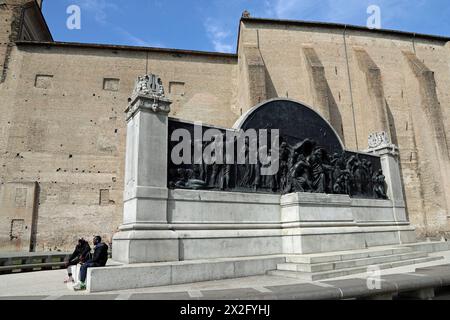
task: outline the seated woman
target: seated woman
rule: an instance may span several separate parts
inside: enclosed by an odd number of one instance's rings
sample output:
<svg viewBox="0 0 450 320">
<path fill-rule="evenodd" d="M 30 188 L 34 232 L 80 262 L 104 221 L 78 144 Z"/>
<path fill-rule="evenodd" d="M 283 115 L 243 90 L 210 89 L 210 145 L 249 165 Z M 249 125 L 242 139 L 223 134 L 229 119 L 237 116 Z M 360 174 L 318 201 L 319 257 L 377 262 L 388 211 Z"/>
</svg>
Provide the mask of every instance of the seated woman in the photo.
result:
<svg viewBox="0 0 450 320">
<path fill-rule="evenodd" d="M 72 269 L 74 265 L 75 266 L 79 263 L 83 263 L 89 259 L 90 257 L 91 248 L 88 242 L 82 238 L 78 239 L 78 243 L 75 248 L 73 253 L 65 263 L 65 267 L 66 267 L 68 272 L 68 276 L 64 281 L 64 283 L 74 282 Z"/>
</svg>

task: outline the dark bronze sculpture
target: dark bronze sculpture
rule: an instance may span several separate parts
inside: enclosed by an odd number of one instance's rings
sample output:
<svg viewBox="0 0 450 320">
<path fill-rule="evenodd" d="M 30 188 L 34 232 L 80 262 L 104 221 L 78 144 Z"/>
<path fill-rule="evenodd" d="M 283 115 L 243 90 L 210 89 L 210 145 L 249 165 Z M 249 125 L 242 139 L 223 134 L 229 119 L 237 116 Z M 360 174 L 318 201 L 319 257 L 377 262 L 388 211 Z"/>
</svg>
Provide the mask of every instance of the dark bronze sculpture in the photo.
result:
<svg viewBox="0 0 450 320">
<path fill-rule="evenodd" d="M 386 194 L 385 181 L 385 177 L 383 174 L 381 168 L 379 171 L 374 174 L 372 180 L 374 193 L 377 198 L 384 199 L 388 199 L 387 195 Z"/>
<path fill-rule="evenodd" d="M 296 157 L 295 165 L 289 170 L 288 187 L 285 192 L 287 193 L 294 192 L 311 192 L 313 189 L 312 183 L 310 179 L 310 175 L 311 167 L 309 163 L 303 154 L 297 154 L 293 155 Z"/>
<path fill-rule="evenodd" d="M 287 186 L 287 180 L 289 168 L 289 163 L 290 155 L 291 151 L 287 143 L 283 141 L 280 146 L 279 155 L 279 169 L 277 177 L 277 180 L 279 184 L 279 189 L 281 190 L 285 190 Z"/>
<path fill-rule="evenodd" d="M 285 142 L 280 145 L 279 159 L 273 158 L 271 151 L 266 152 L 270 161 L 279 161 L 279 171 L 273 175 L 261 175 L 261 169 L 268 165 L 259 163 L 255 164 L 250 164 L 250 149 L 247 140 L 240 152 L 244 152 L 245 164 L 216 164 L 213 153 L 213 163 L 208 165 L 192 165 L 193 169 L 179 168 L 176 174 L 170 178 L 169 188 L 231 190 L 238 191 L 254 192 L 259 191 L 285 194 L 295 192 L 303 192 L 337 194 L 345 194 L 356 197 L 387 199 L 384 176 L 381 169 L 372 174 L 373 164 L 367 159 L 361 159 L 358 154 L 348 155 L 344 152 L 340 154 L 336 153 L 329 157 L 327 150 L 319 146 L 311 139 L 307 139 L 293 146 Z"/>
<path fill-rule="evenodd" d="M 168 174 L 169 188 L 199 189 L 244 192 L 253 192 L 285 194 L 295 192 L 304 192 L 348 195 L 352 197 L 364 198 L 387 199 L 385 180 L 381 168 L 380 158 L 373 155 L 346 151 L 334 129 L 313 110 L 296 102 L 280 100 L 281 101 L 270 101 L 258 108 L 239 125 L 240 131 L 255 130 L 258 137 L 262 130 L 279 130 L 279 141 L 278 158 L 270 146 L 266 151 L 260 140 L 250 142 L 247 136 L 244 141 L 231 140 L 223 145 L 223 154 L 229 156 L 232 160 L 219 163 L 213 160 L 207 164 L 201 163 L 176 165 L 169 160 L 169 170 Z M 194 124 L 181 121 L 169 120 L 169 134 L 179 128 L 186 130 L 194 137 Z M 270 165 L 258 158 L 258 153 L 267 155 L 269 160 L 277 163 L 278 171 L 271 175 L 264 175 Z M 220 131 L 223 137 L 229 133 L 225 129 L 202 126 L 202 134 L 210 128 Z M 212 142 L 202 142 L 196 144 L 202 148 L 202 153 Z M 176 142 L 169 141 L 169 155 Z M 233 151 L 231 155 L 226 152 L 231 147 Z M 253 163 L 252 158 L 258 159 Z M 237 130 L 231 130 L 233 134 Z"/>
</svg>

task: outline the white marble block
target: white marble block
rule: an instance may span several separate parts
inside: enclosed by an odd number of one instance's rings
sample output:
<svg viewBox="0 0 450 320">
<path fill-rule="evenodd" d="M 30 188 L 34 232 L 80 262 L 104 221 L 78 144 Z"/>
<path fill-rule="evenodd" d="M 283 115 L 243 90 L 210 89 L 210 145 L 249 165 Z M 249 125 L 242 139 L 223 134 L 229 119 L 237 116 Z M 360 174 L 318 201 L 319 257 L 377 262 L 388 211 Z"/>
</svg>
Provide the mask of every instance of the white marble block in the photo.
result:
<svg viewBox="0 0 450 320">
<path fill-rule="evenodd" d="M 113 259 L 125 263 L 143 263 L 152 262 L 175 261 L 179 260 L 178 249 L 178 236 L 168 227 L 167 208 L 168 193 L 167 184 L 168 115 L 171 101 L 166 98 L 159 78 L 153 75 L 139 77 L 127 110 L 127 134 L 124 202 L 123 225 L 119 228 L 120 232 L 113 237 Z"/>
</svg>

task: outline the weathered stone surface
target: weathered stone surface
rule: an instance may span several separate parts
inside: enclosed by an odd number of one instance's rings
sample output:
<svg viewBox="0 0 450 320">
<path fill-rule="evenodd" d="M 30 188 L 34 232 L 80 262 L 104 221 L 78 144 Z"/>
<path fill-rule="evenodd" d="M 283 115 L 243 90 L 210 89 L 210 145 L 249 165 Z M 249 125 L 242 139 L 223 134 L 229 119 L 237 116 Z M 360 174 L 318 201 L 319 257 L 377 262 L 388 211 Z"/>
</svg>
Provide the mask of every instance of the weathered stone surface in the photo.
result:
<svg viewBox="0 0 450 320">
<path fill-rule="evenodd" d="M 245 63 L 247 67 L 248 85 L 248 93 L 249 91 L 248 104 L 250 106 L 255 105 L 267 100 L 266 75 L 266 68 L 263 60 L 259 51 L 258 47 L 252 46 L 244 46 L 243 50 L 245 57 Z"/>
<path fill-rule="evenodd" d="M 41 185 L 38 228 L 38 250 L 71 249 L 77 236 L 90 237 L 99 232 L 108 242 L 122 221 L 125 147 L 125 117 L 122 113 L 136 76 L 146 69 L 146 52 L 123 52 L 118 55 L 108 52 L 109 58 L 101 54 L 97 55 L 97 49 L 91 49 L 88 56 L 82 48 L 74 59 L 67 57 L 64 48 L 50 48 L 40 52 L 45 55 L 55 51 L 54 61 L 42 61 L 32 54 L 31 60 L 18 57 L 26 52 L 14 48 L 15 56 L 11 63 L 12 71 L 22 67 L 30 72 L 20 87 L 32 88 L 22 92 L 22 98 L 15 100 L 15 89 L 18 84 L 15 77 L 8 78 L 8 83 L 0 88 L 2 99 L 0 103 L 2 112 L 0 119 L 0 149 L 6 151 L 1 153 L 0 178 L 2 182 L 15 181 L 37 181 Z M 188 83 L 184 102 L 175 99 L 171 114 L 197 120 L 210 121 L 215 118 L 223 125 L 231 126 L 235 118 L 224 113 L 229 106 L 232 85 L 228 79 L 232 69 L 231 58 L 221 58 L 222 64 L 215 64 L 215 57 L 193 55 L 174 58 L 161 53 L 154 53 L 149 56 L 149 64 L 155 66 L 152 70 L 161 70 L 160 75 L 166 75 L 169 68 L 185 65 L 186 61 L 192 61 L 186 67 L 187 74 L 180 79 Z M 185 115 L 178 110 L 195 95 L 209 90 L 213 84 L 218 86 L 212 91 L 212 98 Z M 53 74 L 56 88 L 48 89 L 34 88 L 36 73 Z M 121 79 L 120 91 L 103 91 L 102 77 L 113 77 Z M 100 190 L 110 190 L 110 205 L 99 205 Z M 59 59 L 68 69 L 55 72 L 54 67 Z M 222 81 L 216 82 L 211 80 L 213 74 L 225 77 Z M 104 59 L 112 61 L 105 64 L 94 62 Z M 99 74 L 99 79 L 90 78 L 92 74 Z M 68 71 L 76 66 L 78 72 Z M 67 78 L 68 74 L 81 78 Z M 111 64 L 116 66 L 112 71 Z M 167 76 L 167 80 L 174 78 Z"/>
<path fill-rule="evenodd" d="M 30 251 L 35 249 L 36 245 L 37 215 L 37 201 L 38 187 L 36 183 L 30 182 L 19 182 L 17 183 L 8 183 L 0 186 L 0 245 L 1 251 Z"/>
<path fill-rule="evenodd" d="M 411 107 L 411 111 L 414 115 L 413 119 L 416 132 L 415 141 L 417 145 L 418 153 L 418 170 L 423 196 L 423 201 L 425 216 L 428 228 L 437 230 L 439 226 L 448 225 L 449 212 L 450 208 L 450 196 L 448 190 L 450 190 L 450 159 L 448 133 L 448 118 L 444 117 L 445 113 L 444 103 L 438 94 L 439 86 L 437 83 L 438 72 L 431 69 L 429 63 L 419 57 L 418 53 L 414 53 L 406 51 L 404 55 L 410 70 L 409 70 L 411 77 L 407 79 L 411 84 L 411 88 L 416 90 L 410 94 L 413 94 L 415 100 Z"/>
<path fill-rule="evenodd" d="M 40 10 L 41 1 L 21 0 L 7 0 L 0 2 L 0 30 L 3 30 L 0 33 L 0 83 L 4 82 L 8 73 L 12 49 L 14 45 L 14 41 L 19 40 L 51 41 L 52 37 L 46 25 Z"/>
<path fill-rule="evenodd" d="M 344 139 L 342 123 L 342 119 L 337 105 L 335 96 L 334 96 L 327 79 L 325 69 L 313 45 L 303 47 L 303 52 L 306 58 L 307 70 L 310 76 L 311 86 L 311 90 L 314 95 L 314 105 L 316 106 L 317 110 L 333 127 L 339 135 L 341 139 Z"/>
<path fill-rule="evenodd" d="M 364 128 L 368 134 L 381 131 L 387 132 L 390 136 L 390 127 L 386 100 L 383 86 L 381 70 L 376 64 L 364 48 L 358 47 L 354 47 L 354 51 L 359 68 L 365 77 L 364 81 L 360 81 L 359 83 L 362 87 L 360 89 L 360 93 L 366 100 L 368 96 L 370 104 L 365 106 L 363 101 L 361 107 L 365 109 L 365 118 L 363 119 L 364 123 Z M 364 86 L 366 87 L 366 91 L 364 90 Z"/>
<path fill-rule="evenodd" d="M 438 233 L 448 229 L 448 223 L 443 217 L 449 210 L 436 207 L 423 208 L 423 188 L 432 190 L 434 185 L 443 179 L 442 176 L 431 178 L 425 172 L 439 169 L 435 167 L 425 169 L 427 156 L 431 154 L 418 145 L 417 138 L 420 133 L 429 145 L 435 145 L 431 141 L 432 130 L 417 122 L 424 112 L 412 110 L 413 106 L 422 107 L 419 89 L 407 61 L 402 54 L 402 50 L 413 50 L 411 37 L 385 36 L 347 30 L 344 44 L 344 29 L 324 32 L 321 27 L 309 24 L 303 25 L 294 23 L 284 24 L 247 19 L 241 26 L 241 37 L 249 38 L 253 33 L 258 33 L 258 45 L 276 92 L 281 96 L 286 96 L 287 91 L 290 98 L 296 99 L 314 106 L 314 91 L 310 91 L 306 67 L 298 57 L 304 46 L 312 44 L 324 68 L 331 91 L 335 97 L 342 120 L 346 148 L 365 149 L 366 131 L 372 119 L 367 117 L 366 106 L 382 105 L 381 98 L 375 94 L 369 95 L 367 91 L 376 89 L 378 93 L 384 92 L 385 101 L 393 143 L 399 145 L 400 150 L 402 173 L 409 216 L 418 230 L 419 235 Z M 442 107 L 449 104 L 447 84 L 450 79 L 450 73 L 447 65 L 443 65 L 443 61 L 448 61 L 448 52 L 445 41 L 421 38 L 414 40 L 416 55 L 435 73 L 438 99 Z M 382 84 L 378 80 L 378 75 L 374 74 L 372 80 L 376 87 L 370 87 L 354 53 L 353 47 L 362 47 L 381 73 Z M 439 194 L 432 195 L 430 191 L 425 197 L 436 203 L 445 203 Z M 449 132 L 448 115 L 444 115 L 446 126 L 447 137 Z M 439 217 L 438 222 L 430 217 Z M 420 166 L 423 173 L 418 174 Z M 424 159 L 421 164 L 418 159 Z"/>
</svg>

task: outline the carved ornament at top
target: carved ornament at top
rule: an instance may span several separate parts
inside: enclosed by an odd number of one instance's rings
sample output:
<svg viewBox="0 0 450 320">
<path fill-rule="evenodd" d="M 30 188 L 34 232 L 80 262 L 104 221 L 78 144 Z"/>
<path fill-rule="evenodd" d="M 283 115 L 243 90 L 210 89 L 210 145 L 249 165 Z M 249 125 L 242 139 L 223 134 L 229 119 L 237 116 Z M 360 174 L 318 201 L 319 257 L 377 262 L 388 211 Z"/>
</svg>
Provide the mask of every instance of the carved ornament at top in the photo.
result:
<svg viewBox="0 0 450 320">
<path fill-rule="evenodd" d="M 164 113 L 168 114 L 170 111 L 171 100 L 166 97 L 161 78 L 159 76 L 152 74 L 148 74 L 143 76 L 139 76 L 137 80 L 131 97 L 129 100 L 129 105 L 126 111 L 128 120 L 134 115 L 139 108 L 144 108 L 152 111 L 156 113 Z"/>
<path fill-rule="evenodd" d="M 148 74 L 146 75 L 138 77 L 133 94 L 133 96 L 139 95 L 143 95 L 155 97 L 159 97 L 160 98 L 165 96 L 165 93 L 161 78 L 156 75 L 152 74 Z"/>
<path fill-rule="evenodd" d="M 399 151 L 397 146 L 392 143 L 391 142 L 389 136 L 386 132 L 380 132 L 376 133 L 373 133 L 369 135 L 368 140 L 369 149 L 366 151 L 370 153 L 374 152 L 380 155 L 383 154 L 388 153 L 395 157 L 399 157 Z"/>
<path fill-rule="evenodd" d="M 376 132 L 378 133 L 373 133 L 369 135 L 368 140 L 368 144 L 369 148 L 373 149 L 376 148 L 383 146 L 387 146 L 391 145 L 391 143 L 388 134 L 385 132 Z"/>
</svg>

